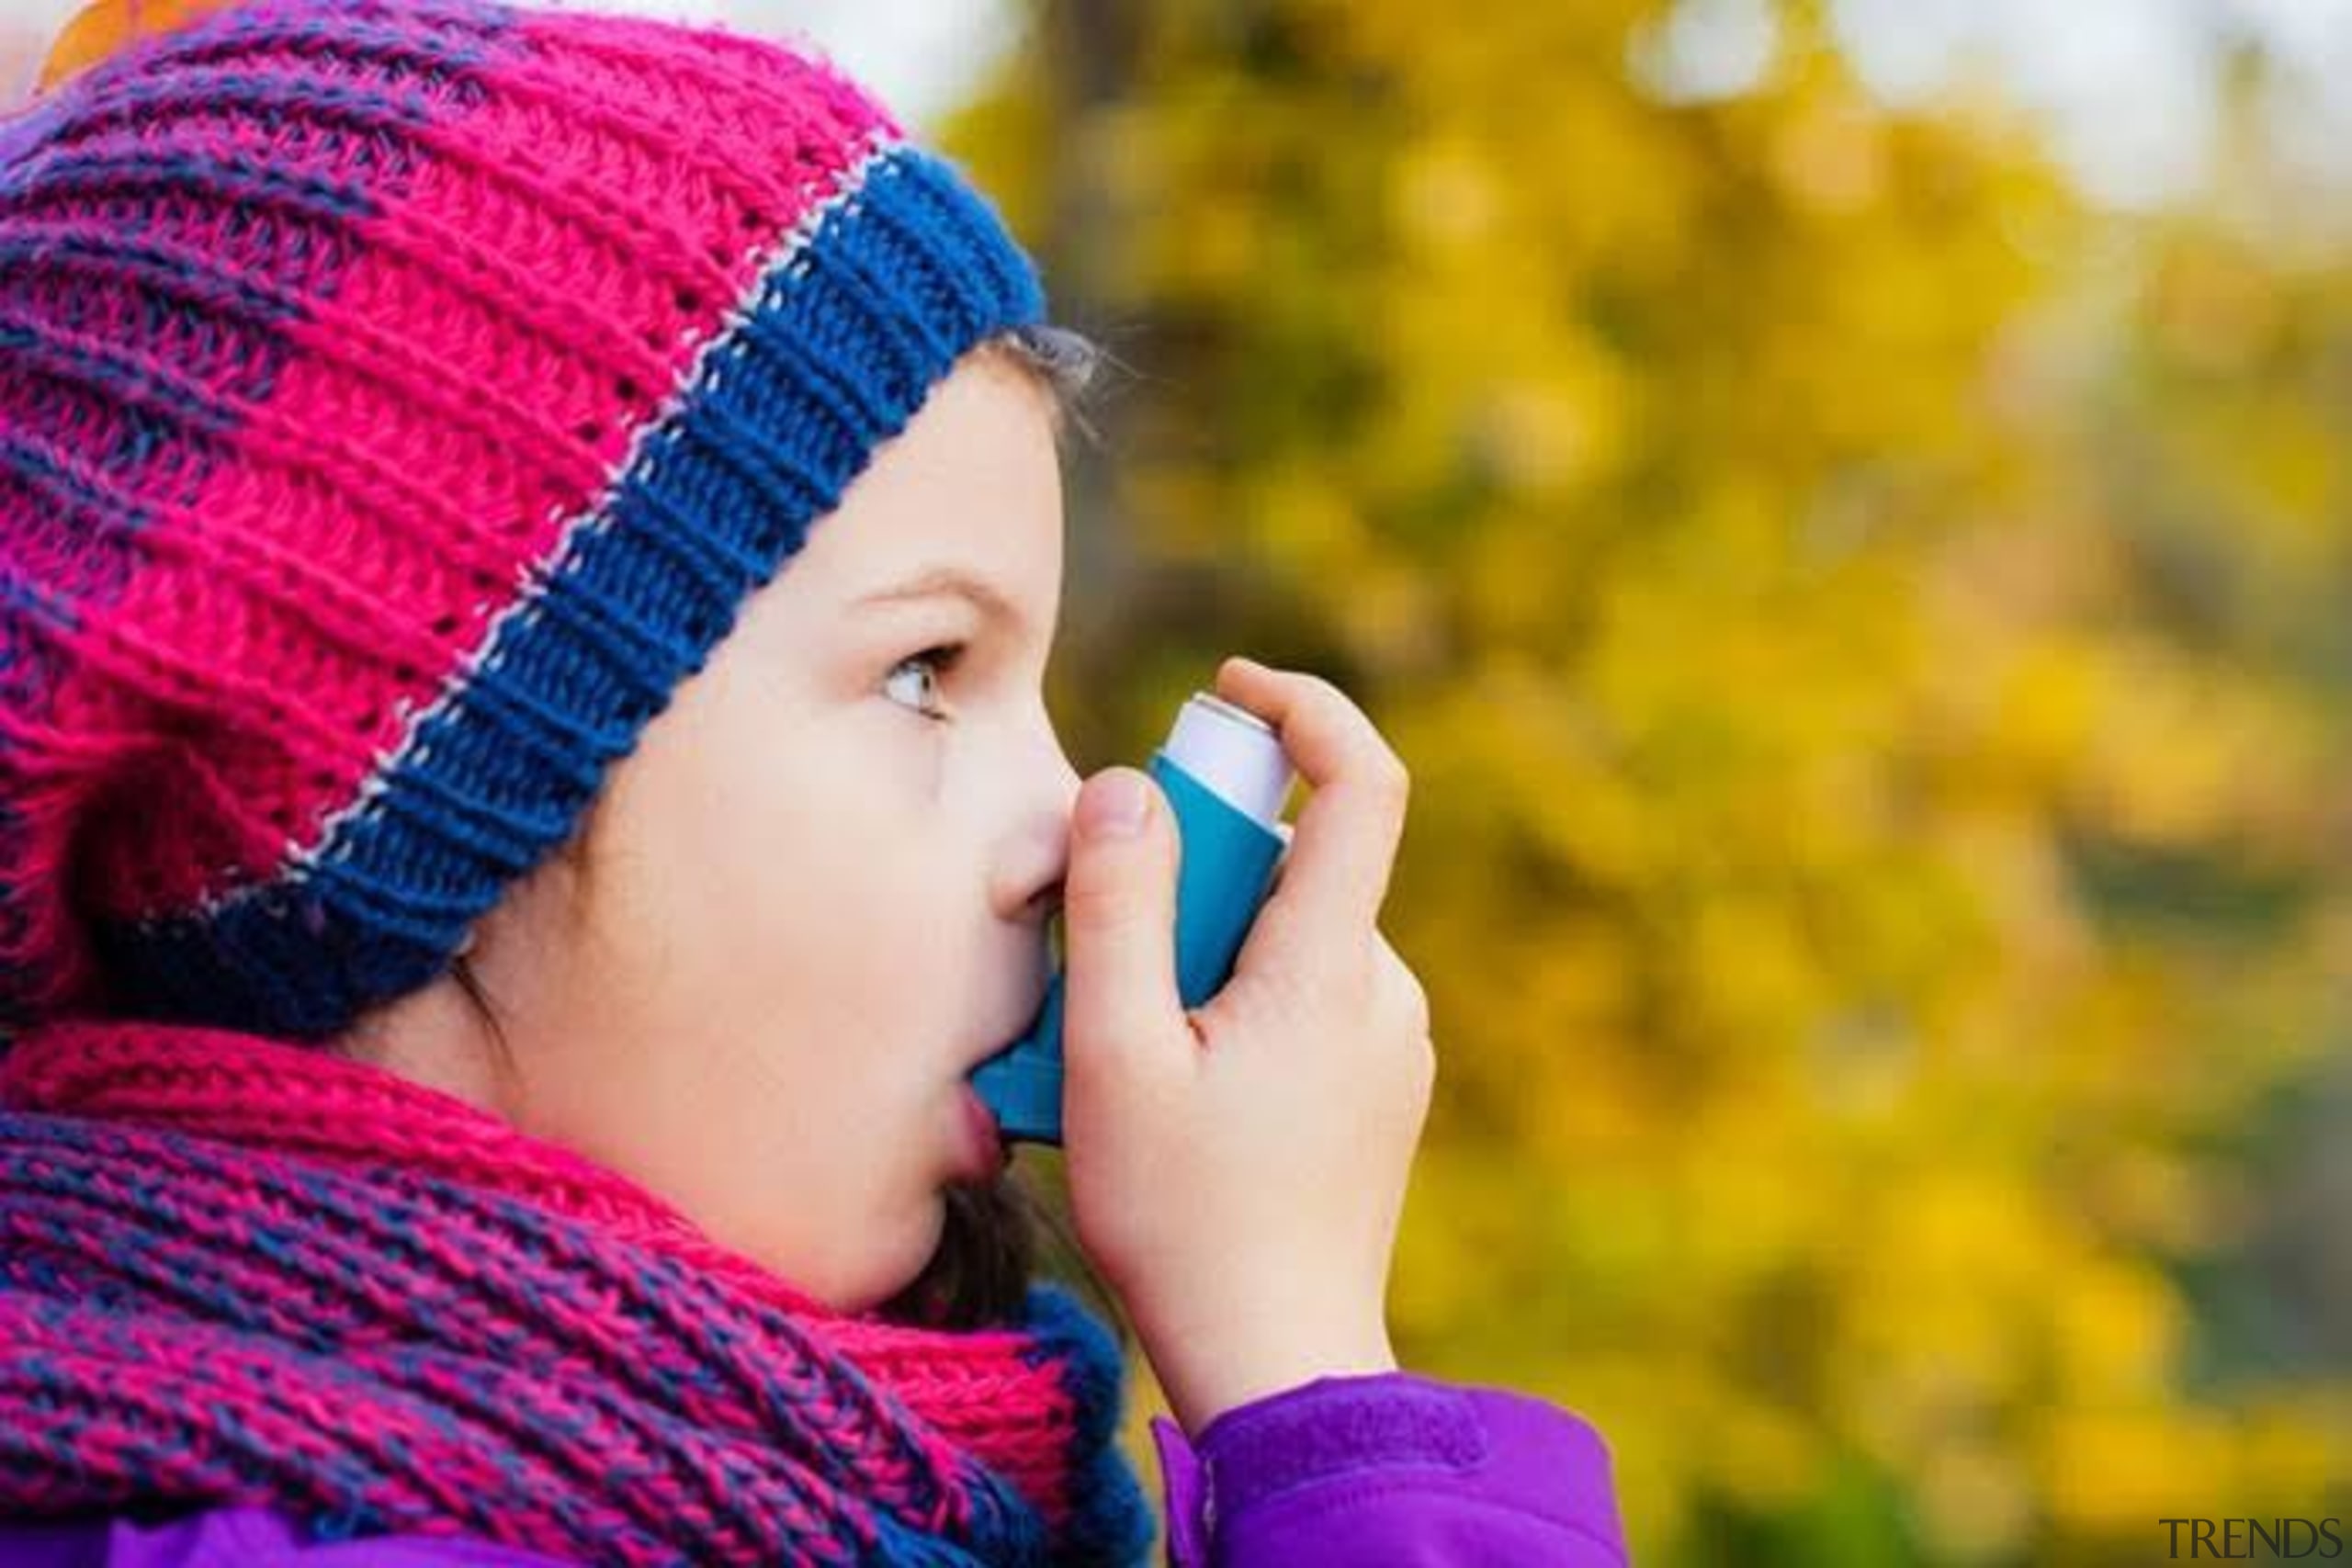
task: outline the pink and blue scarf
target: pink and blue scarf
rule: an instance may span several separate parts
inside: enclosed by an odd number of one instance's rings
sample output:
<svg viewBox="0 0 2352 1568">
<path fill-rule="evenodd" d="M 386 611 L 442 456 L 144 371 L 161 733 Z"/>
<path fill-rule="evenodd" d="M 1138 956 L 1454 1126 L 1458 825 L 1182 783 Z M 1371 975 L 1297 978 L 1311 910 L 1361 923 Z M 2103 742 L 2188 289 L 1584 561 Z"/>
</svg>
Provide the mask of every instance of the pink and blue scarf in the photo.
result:
<svg viewBox="0 0 2352 1568">
<path fill-rule="evenodd" d="M 262 1037 L 195 1028 L 81 1022 L 38 1029 L 0 1054 L 0 1516 L 264 1503 L 304 1521 L 317 1540 L 407 1532 L 476 1537 L 584 1563 L 1079 1564 L 1141 1562 L 1153 1527 L 1133 1472 L 1115 1446 L 1123 1366 L 1106 1331 L 1060 1286 L 1034 1287 L 1022 1322 L 987 1332 L 939 1332 L 833 1313 L 705 1237 L 673 1210 L 616 1174 L 451 1098 L 365 1065 Z"/>
</svg>

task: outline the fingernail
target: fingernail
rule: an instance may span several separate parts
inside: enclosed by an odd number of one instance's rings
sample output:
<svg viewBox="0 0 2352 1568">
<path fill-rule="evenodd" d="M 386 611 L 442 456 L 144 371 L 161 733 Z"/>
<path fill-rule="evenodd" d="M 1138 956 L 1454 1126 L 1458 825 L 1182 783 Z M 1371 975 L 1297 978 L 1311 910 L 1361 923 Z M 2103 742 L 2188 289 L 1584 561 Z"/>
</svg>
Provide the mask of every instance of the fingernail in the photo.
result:
<svg viewBox="0 0 2352 1568">
<path fill-rule="evenodd" d="M 1117 772 L 1087 786 L 1080 805 L 1080 825 L 1091 836 L 1117 839 L 1133 838 L 1140 832 L 1149 811 L 1148 784 L 1141 776 L 1131 772 Z"/>
</svg>

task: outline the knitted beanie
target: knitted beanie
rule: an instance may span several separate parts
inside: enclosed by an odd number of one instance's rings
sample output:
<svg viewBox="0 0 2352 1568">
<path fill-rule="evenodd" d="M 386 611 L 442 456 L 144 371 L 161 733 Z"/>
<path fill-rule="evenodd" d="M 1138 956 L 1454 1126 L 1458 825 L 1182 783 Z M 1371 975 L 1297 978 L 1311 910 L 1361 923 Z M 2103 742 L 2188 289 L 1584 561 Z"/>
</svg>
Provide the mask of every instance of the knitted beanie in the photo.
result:
<svg viewBox="0 0 2352 1568">
<path fill-rule="evenodd" d="M 249 0 L 106 60 L 0 127 L 0 1022 L 76 1012 L 139 1016 L 315 1039 L 443 971 L 469 924 L 571 833 L 603 776 L 943 376 L 984 340 L 1043 318 L 1036 274 L 984 199 L 827 63 L 780 44 L 676 24 L 459 0 Z"/>
</svg>

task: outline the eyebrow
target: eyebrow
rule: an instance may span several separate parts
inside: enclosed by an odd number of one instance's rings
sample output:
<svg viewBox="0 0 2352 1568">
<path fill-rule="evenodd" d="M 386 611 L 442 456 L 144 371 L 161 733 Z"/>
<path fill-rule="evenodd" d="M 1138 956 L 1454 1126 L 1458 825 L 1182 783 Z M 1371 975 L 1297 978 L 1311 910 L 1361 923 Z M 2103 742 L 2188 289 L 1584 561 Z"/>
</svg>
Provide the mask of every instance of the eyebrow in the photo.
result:
<svg viewBox="0 0 2352 1568">
<path fill-rule="evenodd" d="M 1008 626 L 1019 625 L 1023 617 L 1017 606 L 993 584 L 954 566 L 933 566 L 897 583 L 854 599 L 851 608 L 904 604 L 944 597 L 962 598 L 975 606 L 988 621 Z"/>
</svg>

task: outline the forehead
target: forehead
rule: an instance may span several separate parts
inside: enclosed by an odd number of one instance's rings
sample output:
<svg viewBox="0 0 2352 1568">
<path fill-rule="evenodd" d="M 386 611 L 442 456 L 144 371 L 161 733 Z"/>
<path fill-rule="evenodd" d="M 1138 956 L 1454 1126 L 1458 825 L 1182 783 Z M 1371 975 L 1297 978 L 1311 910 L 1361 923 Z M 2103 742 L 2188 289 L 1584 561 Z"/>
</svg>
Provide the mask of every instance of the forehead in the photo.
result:
<svg viewBox="0 0 2352 1568">
<path fill-rule="evenodd" d="M 832 515 L 816 525 L 795 570 L 808 569 L 843 607 L 884 608 L 962 591 L 982 606 L 1024 618 L 1045 613 L 1058 592 L 1061 560 L 1061 492 L 1050 395 L 1034 378 L 1019 369 L 984 360 L 970 360 L 940 383 L 905 431 L 879 448 Z"/>
</svg>

